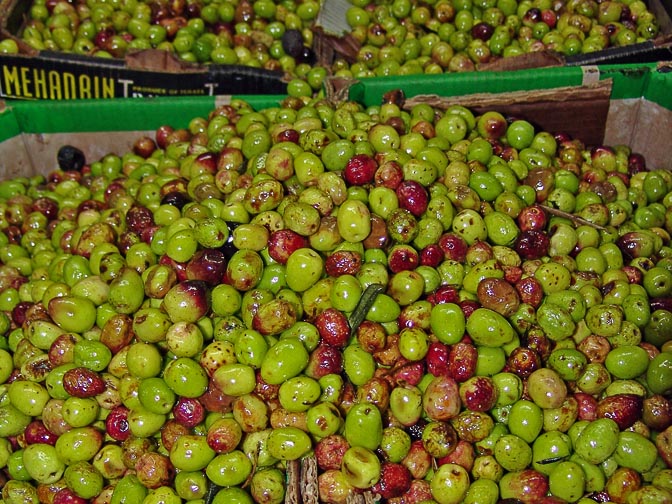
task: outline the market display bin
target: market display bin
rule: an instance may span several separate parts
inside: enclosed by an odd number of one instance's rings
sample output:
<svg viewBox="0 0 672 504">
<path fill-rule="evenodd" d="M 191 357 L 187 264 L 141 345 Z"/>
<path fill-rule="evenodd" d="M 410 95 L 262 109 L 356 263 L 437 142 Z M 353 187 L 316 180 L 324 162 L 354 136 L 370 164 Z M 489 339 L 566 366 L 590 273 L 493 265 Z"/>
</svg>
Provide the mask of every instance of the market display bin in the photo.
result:
<svg viewBox="0 0 672 504">
<path fill-rule="evenodd" d="M 669 63 L 662 62 L 646 65 L 596 65 L 522 70 L 514 72 L 490 72 L 486 74 L 468 74 L 425 77 L 373 78 L 350 85 L 350 98 L 367 104 L 378 103 L 389 89 L 402 89 L 408 99 L 419 95 L 448 97 L 450 102 L 460 103 L 482 110 L 489 107 L 525 117 L 549 131 L 565 131 L 589 144 L 624 144 L 639 152 L 646 153 L 650 166 L 672 169 L 672 160 L 665 149 L 671 138 L 669 127 L 672 123 L 672 101 L 669 96 L 672 68 Z"/>
<path fill-rule="evenodd" d="M 528 74 L 514 74 L 507 72 L 478 75 L 457 75 L 449 79 L 443 76 L 421 78 L 375 79 L 350 83 L 348 90 L 350 99 L 367 106 L 380 105 L 383 97 L 392 92 L 399 98 L 403 93 L 402 106 L 422 102 L 441 107 L 447 104 L 461 104 L 474 110 L 477 116 L 480 110 L 493 109 L 514 117 L 527 118 L 534 124 L 549 131 L 566 131 L 585 142 L 587 146 L 605 144 L 615 145 L 620 144 L 627 145 L 645 157 L 648 167 L 652 169 L 672 169 L 672 158 L 669 154 L 672 126 L 672 76 L 670 64 L 658 63 L 649 65 L 605 66 L 574 68 L 556 68 L 534 71 L 535 80 L 520 77 Z M 122 155 L 132 149 L 135 141 L 142 135 L 153 135 L 160 126 L 169 125 L 175 128 L 186 128 L 194 117 L 206 117 L 215 107 L 229 103 L 242 97 L 216 96 L 212 97 L 152 98 L 135 98 L 112 100 L 31 101 L 11 101 L 3 103 L 0 109 L 0 176 L 4 179 L 50 173 L 57 168 L 57 151 L 65 144 L 80 148 L 90 163 L 109 153 Z M 317 503 L 317 468 L 314 457 L 309 454 L 309 448 L 296 457 L 287 461 L 285 474 L 280 475 L 277 486 L 287 485 L 296 488 L 301 487 L 301 494 L 287 492 L 285 503 Z M 282 95 L 242 96 L 256 110 L 277 106 L 286 97 Z M 646 440 L 646 459 L 670 465 L 669 452 L 660 455 L 652 441 Z M 665 374 L 669 369 L 669 359 L 657 368 L 657 386 L 662 390 L 661 394 L 669 392 L 670 381 Z M 362 493 L 353 492 L 354 498 L 348 502 L 363 503 L 379 500 L 379 495 L 366 490 Z M 308 353 L 296 336 L 284 340 L 279 337 L 277 341 L 288 343 L 308 362 Z M 664 426 L 665 432 L 655 439 L 665 448 L 672 442 L 672 428 L 668 423 Z M 480 328 L 474 326 L 470 334 L 475 339 L 477 329 L 483 338 L 491 336 L 489 326 L 483 324 Z M 369 431 L 361 426 L 357 441 L 368 444 Z M 542 466 L 560 461 L 553 455 L 538 461 Z M 465 469 L 459 469 L 454 473 L 461 475 L 462 487 L 470 477 Z M 469 342 L 463 341 L 465 319 L 462 318 L 462 329 L 453 344 Z M 385 288 L 381 285 L 373 286 L 379 290 L 370 296 L 362 296 L 363 300 L 374 299 Z M 201 368 L 203 379 L 200 381 L 204 392 L 208 386 L 208 378 Z M 227 481 L 225 471 L 219 472 L 213 471 L 214 477 L 221 477 L 220 481 Z M 546 394 L 547 380 L 536 389 L 541 395 Z M 378 460 L 373 447 L 365 454 L 371 459 Z M 95 306 L 89 313 L 92 326 L 96 322 Z M 359 406 L 364 406 L 369 411 L 379 411 L 375 406 L 368 406 L 364 400 Z M 198 369 L 198 363 L 188 357 L 183 357 L 192 364 L 190 369 Z M 507 343 L 516 343 L 511 327 Z M 355 201 L 358 206 L 367 206 L 362 200 L 353 198 L 348 201 Z M 649 357 L 645 351 L 644 358 L 637 363 L 647 365 Z M 436 397 L 444 397 L 446 388 L 435 392 Z M 631 464 L 633 456 L 626 452 L 623 457 Z M 459 306 L 455 308 L 456 317 L 464 316 Z M 96 208 L 82 207 L 82 213 L 88 209 L 95 216 Z M 488 348 L 501 347 L 503 344 L 482 344 Z M 237 487 L 233 484 L 219 483 L 227 488 L 222 491 Z M 255 374 L 253 370 L 249 382 L 256 386 Z M 122 268 L 131 271 L 139 280 L 140 274 L 132 268 Z M 165 456 L 157 452 L 152 455 L 165 461 Z M 401 374 L 397 385 L 403 382 L 408 375 Z M 458 384 L 454 384 L 453 396 L 458 396 Z M 199 288 L 204 292 L 203 281 L 195 281 Z M 664 339 L 669 347 L 669 335 L 663 335 L 659 339 Z M 347 330 L 340 333 L 345 335 L 346 343 L 351 331 Z M 3 192 L 11 190 L 12 185 L 3 185 Z M 586 442 L 583 447 L 589 453 L 592 447 Z M 348 254 L 354 251 L 354 245 L 352 250 L 345 247 L 342 251 Z M 193 393 L 183 385 L 184 395 Z M 30 483 L 14 481 L 16 487 Z M 304 432 L 296 428 L 291 434 L 296 435 Z M 213 485 L 210 496 L 220 489 Z M 435 473 L 447 477 L 439 467 Z M 569 287 L 570 273 L 567 269 L 566 280 Z M 260 177 L 260 182 L 268 182 L 269 178 Z M 274 339 L 269 338 L 275 345 L 275 333 L 270 333 Z M 619 369 L 626 369 L 628 364 L 621 364 Z M 464 428 L 472 432 L 468 422 Z M 50 297 L 49 306 L 56 300 Z M 163 357 L 158 356 L 156 361 L 160 363 Z M 474 310 L 468 317 L 476 317 Z M 32 418 L 32 413 L 21 418 Z M 659 490 L 669 495 L 668 489 Z M 8 408 L 6 400 L 1 407 Z M 8 429 L 6 421 L 1 428 Z M 451 468 L 448 463 L 440 467 Z M 168 312 L 168 307 L 163 303 L 163 308 Z M 618 424 L 613 420 L 618 434 Z M 139 307 L 144 299 L 141 294 Z M 70 312 L 69 318 L 77 318 Z M 363 488 L 368 488 L 366 484 L 359 484 Z M 461 502 L 460 499 L 445 502 Z M 469 209 L 474 214 L 479 215 L 475 210 Z M 564 268 L 559 262 L 553 264 Z M 500 348 L 503 361 L 504 350 Z M 259 263 L 264 261 L 259 254 Z M 452 441 L 457 442 L 457 433 Z M 205 502 L 214 502 L 209 497 Z M 477 342 L 472 348 L 476 352 Z M 358 446 L 363 452 L 367 448 Z M 108 241 L 102 245 L 112 245 Z M 359 311 L 359 303 L 354 312 Z M 256 456 L 259 448 L 254 448 Z M 189 304 L 190 309 L 197 305 Z M 180 315 L 185 313 L 178 308 Z M 382 419 L 379 426 L 382 432 Z M 423 483 L 428 481 L 417 479 Z M 659 173 L 656 177 L 663 178 Z M 279 387 L 282 380 L 278 379 Z"/>
<path fill-rule="evenodd" d="M 645 65 L 613 65 L 533 69 L 510 72 L 368 79 L 348 84 L 349 99 L 368 105 L 379 104 L 387 91 L 400 88 L 409 99 L 420 95 L 449 97 L 453 102 L 474 106 L 478 104 L 524 116 L 549 131 L 566 131 L 590 144 L 624 144 L 645 155 L 650 166 L 672 170 L 672 160 L 668 150 L 672 128 L 672 96 L 669 92 L 672 81 L 672 65 L 664 63 Z M 110 152 L 127 152 L 140 131 L 151 131 L 164 124 L 185 128 L 190 118 L 206 115 L 216 104 L 230 100 L 231 96 L 183 97 L 176 100 L 165 98 L 73 101 L 63 102 L 7 101 L 0 119 L 2 174 L 8 177 L 42 172 L 54 168 L 56 149 L 66 142 L 76 145 L 87 153 L 87 159 L 94 159 Z M 241 96 L 258 108 L 274 106 L 282 99 L 281 95 Z"/>
<path fill-rule="evenodd" d="M 282 72 L 240 65 L 205 65 L 181 61 L 164 51 L 152 49 L 137 52 L 122 59 L 112 59 L 52 51 L 37 51 L 28 47 L 17 39 L 21 48 L 20 54 L 0 54 L 0 65 L 2 72 L 0 79 L 0 97 L 31 100 L 41 99 L 52 100 L 118 98 L 160 96 L 211 96 L 229 94 L 253 95 L 286 93 L 286 83 Z M 4 0 L 0 4 L 0 39 L 15 37 L 19 32 L 31 2 Z"/>
<path fill-rule="evenodd" d="M 20 54 L 0 54 L 0 98 L 62 100 L 162 96 L 197 96 L 286 94 L 289 77 L 282 72 L 237 65 L 205 64 L 186 63 L 163 51 L 152 49 L 132 53 L 123 59 L 108 59 L 62 52 L 34 50 L 21 41 L 19 35 L 31 3 L 17 0 L 3 0 L 0 4 L 0 39 L 15 38 L 19 44 Z M 651 0 L 646 4 L 659 22 L 660 34 L 655 39 L 622 47 L 615 47 L 586 54 L 565 57 L 548 51 L 534 52 L 510 58 L 497 59 L 478 66 L 479 71 L 514 71 L 523 68 L 537 68 L 551 66 L 579 66 L 591 64 L 639 64 L 672 59 L 672 25 L 669 0 Z M 333 51 L 334 41 L 328 38 L 322 45 L 328 51 Z M 335 9 L 342 14 L 344 3 L 334 1 Z M 317 64 L 323 64 L 323 59 L 318 57 Z M 321 32 L 316 30 L 316 41 Z"/>
</svg>

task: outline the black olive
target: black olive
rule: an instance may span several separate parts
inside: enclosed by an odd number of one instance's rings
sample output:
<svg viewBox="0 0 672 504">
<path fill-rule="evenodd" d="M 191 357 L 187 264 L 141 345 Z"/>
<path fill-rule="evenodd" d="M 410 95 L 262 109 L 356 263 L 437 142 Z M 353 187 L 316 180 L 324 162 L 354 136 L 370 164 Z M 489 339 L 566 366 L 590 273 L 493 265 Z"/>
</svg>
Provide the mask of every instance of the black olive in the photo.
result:
<svg viewBox="0 0 672 504">
<path fill-rule="evenodd" d="M 229 231 L 229 236 L 226 242 L 219 249 L 224 255 L 228 262 L 231 258 L 238 250 L 233 243 L 233 232 L 239 224 L 237 223 L 227 221 L 227 227 Z"/>
<path fill-rule="evenodd" d="M 427 422 L 423 419 L 419 419 L 416 423 L 410 426 L 406 427 L 406 431 L 410 436 L 412 440 L 421 440 L 423 432 Z"/>
<path fill-rule="evenodd" d="M 80 171 L 86 163 L 84 153 L 79 149 L 73 146 L 65 145 L 60 148 L 57 154 L 57 161 L 60 168 L 64 171 Z"/>
<path fill-rule="evenodd" d="M 180 191 L 174 191 L 166 194 L 161 200 L 161 204 L 168 204 L 176 207 L 181 210 L 186 204 L 192 201 L 188 194 Z"/>
<path fill-rule="evenodd" d="M 312 49 L 304 46 L 300 52 L 301 53 L 297 56 L 295 58 L 298 63 L 306 63 L 312 66 L 315 62 L 315 55 Z"/>
<path fill-rule="evenodd" d="M 281 39 L 282 47 L 286 54 L 294 58 L 298 58 L 303 55 L 304 41 L 301 31 L 294 29 L 286 30 Z"/>
</svg>

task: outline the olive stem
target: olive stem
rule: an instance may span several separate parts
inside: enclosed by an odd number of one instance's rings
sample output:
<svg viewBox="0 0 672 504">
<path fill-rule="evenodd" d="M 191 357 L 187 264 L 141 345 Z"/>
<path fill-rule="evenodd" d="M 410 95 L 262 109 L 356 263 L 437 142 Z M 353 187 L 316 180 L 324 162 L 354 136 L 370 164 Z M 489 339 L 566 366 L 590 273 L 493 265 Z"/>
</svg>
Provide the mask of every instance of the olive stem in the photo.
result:
<svg viewBox="0 0 672 504">
<path fill-rule="evenodd" d="M 567 457 L 561 456 L 563 457 L 554 457 L 541 460 L 536 462 L 537 464 L 544 465 L 553 463 L 561 461 L 565 459 Z"/>
<path fill-rule="evenodd" d="M 377 295 L 384 290 L 384 286 L 380 284 L 370 284 L 365 290 L 357 306 L 351 315 L 348 321 L 351 329 L 351 338 L 356 332 L 358 327 L 364 320 L 368 312 L 375 301 Z"/>
<path fill-rule="evenodd" d="M 567 212 L 554 208 L 544 205 L 540 205 L 544 210 L 550 214 L 566 218 L 570 220 L 576 224 L 586 225 L 602 231 L 606 231 L 608 229 L 606 227 L 599 225 L 577 216 Z"/>
</svg>

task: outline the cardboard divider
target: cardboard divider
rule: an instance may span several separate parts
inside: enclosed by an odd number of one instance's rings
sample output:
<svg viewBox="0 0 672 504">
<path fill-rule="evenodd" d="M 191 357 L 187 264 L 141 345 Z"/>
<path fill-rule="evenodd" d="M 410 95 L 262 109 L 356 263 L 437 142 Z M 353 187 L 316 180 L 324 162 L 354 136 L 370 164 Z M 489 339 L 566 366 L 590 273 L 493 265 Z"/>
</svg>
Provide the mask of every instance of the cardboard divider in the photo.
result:
<svg viewBox="0 0 672 504">
<path fill-rule="evenodd" d="M 540 128 L 552 132 L 565 132 L 589 145 L 599 144 L 603 142 L 612 88 L 612 80 L 605 80 L 593 85 L 585 86 L 556 88 L 545 90 L 511 92 L 504 95 L 485 93 L 451 97 L 443 97 L 436 95 L 418 95 L 406 101 L 405 108 L 409 110 L 416 104 L 427 103 L 437 108 L 444 109 L 454 104 L 467 106 L 478 114 L 490 110 L 496 110 L 511 117 L 523 117 Z M 581 117 L 580 122 L 575 119 Z"/>
<path fill-rule="evenodd" d="M 562 87 L 587 85 L 603 79 L 614 78 L 614 91 L 617 97 L 640 96 L 652 71 L 663 71 L 664 65 L 650 64 L 634 64 L 632 65 L 607 65 L 583 67 L 555 67 L 540 69 L 527 69 L 514 72 L 504 71 L 483 73 L 475 72 L 426 76 L 411 75 L 392 78 L 368 78 L 352 83 L 349 88 L 349 98 L 370 105 L 380 104 L 385 93 L 391 89 L 401 89 L 407 98 L 424 94 L 436 94 L 447 97 L 466 96 L 482 93 L 507 93 L 521 91 L 532 91 Z"/>
<path fill-rule="evenodd" d="M 98 160 L 110 153 L 118 154 L 131 151 L 135 141 L 142 136 L 152 136 L 155 132 L 150 130 L 146 131 L 97 132 L 72 134 L 68 133 L 60 133 L 47 135 L 33 134 L 26 134 L 22 136 L 26 156 L 18 152 L 10 152 L 9 161 L 16 153 L 18 160 L 9 164 L 16 173 L 12 176 L 24 176 L 28 173 L 34 174 L 47 173 L 58 168 L 57 159 L 58 150 L 65 145 L 71 145 L 83 151 L 88 162 Z"/>
<path fill-rule="evenodd" d="M 647 166 L 652 169 L 663 169 L 672 170 L 672 157 L 669 153 L 670 140 L 672 139 L 672 110 L 644 98 L 613 101 L 610 108 L 605 134 L 604 143 L 608 145 L 628 145 L 633 151 L 644 154 Z M 623 125 L 634 124 L 634 126 L 624 127 Z"/>
</svg>

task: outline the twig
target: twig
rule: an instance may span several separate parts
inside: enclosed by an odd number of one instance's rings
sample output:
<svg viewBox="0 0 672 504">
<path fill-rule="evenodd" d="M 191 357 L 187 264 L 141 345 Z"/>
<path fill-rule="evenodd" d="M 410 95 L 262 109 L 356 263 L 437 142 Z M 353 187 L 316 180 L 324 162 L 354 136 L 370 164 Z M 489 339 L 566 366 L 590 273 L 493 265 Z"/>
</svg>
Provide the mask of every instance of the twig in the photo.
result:
<svg viewBox="0 0 672 504">
<path fill-rule="evenodd" d="M 359 326 L 364 320 L 370 309 L 374 303 L 379 293 L 383 292 L 384 286 L 380 284 L 371 284 L 364 291 L 357 306 L 350 316 L 349 321 L 348 320 L 351 330 L 351 336 L 354 336 Z"/>
<path fill-rule="evenodd" d="M 554 208 L 544 205 L 540 205 L 545 211 L 553 215 L 566 218 L 570 220 L 576 224 L 585 225 L 589 226 L 602 231 L 607 231 L 607 228 L 589 221 L 583 218 L 567 212 Z"/>
</svg>

